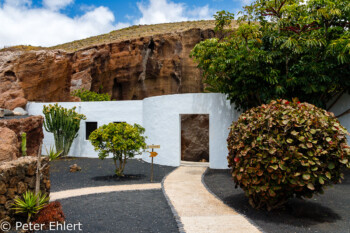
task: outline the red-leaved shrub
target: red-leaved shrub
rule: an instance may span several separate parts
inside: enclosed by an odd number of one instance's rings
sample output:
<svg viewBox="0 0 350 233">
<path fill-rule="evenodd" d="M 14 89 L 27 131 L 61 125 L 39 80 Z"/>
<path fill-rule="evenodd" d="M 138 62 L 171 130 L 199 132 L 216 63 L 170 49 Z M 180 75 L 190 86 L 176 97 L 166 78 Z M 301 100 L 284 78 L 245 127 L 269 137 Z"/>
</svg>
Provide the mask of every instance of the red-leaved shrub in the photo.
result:
<svg viewBox="0 0 350 233">
<path fill-rule="evenodd" d="M 229 152 L 228 161 L 229 165 L 232 169 L 232 175 L 236 185 L 241 187 L 249 198 L 249 203 L 255 208 L 265 208 L 269 210 L 280 207 L 289 199 L 295 197 L 311 197 L 315 194 L 322 193 L 325 186 L 339 183 L 344 177 L 342 170 L 350 167 L 350 148 L 347 144 L 346 136 L 349 135 L 347 131 L 332 114 L 311 104 L 294 101 L 279 100 L 249 110 L 242 114 L 237 121 L 232 124 L 228 140 L 228 148 Z"/>
<path fill-rule="evenodd" d="M 64 223 L 65 219 L 65 217 L 60 202 L 56 201 L 50 203 L 45 207 L 36 215 L 34 219 L 33 224 L 45 224 L 45 227 L 42 229 L 48 229 L 50 225 L 50 221 L 52 226 L 54 226 L 56 222 L 63 223 Z"/>
</svg>

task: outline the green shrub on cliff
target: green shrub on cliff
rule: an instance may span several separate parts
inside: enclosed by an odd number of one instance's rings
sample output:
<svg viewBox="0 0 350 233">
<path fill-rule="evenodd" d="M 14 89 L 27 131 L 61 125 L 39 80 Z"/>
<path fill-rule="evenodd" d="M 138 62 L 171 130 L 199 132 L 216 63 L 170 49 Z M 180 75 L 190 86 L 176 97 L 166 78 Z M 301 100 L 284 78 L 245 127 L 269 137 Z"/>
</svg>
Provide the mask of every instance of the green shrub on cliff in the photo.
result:
<svg viewBox="0 0 350 233">
<path fill-rule="evenodd" d="M 285 100 L 279 100 L 249 110 L 242 114 L 237 121 L 232 124 L 228 140 L 228 147 L 229 151 L 228 162 L 232 170 L 232 174 L 236 187 L 240 186 L 249 198 L 249 203 L 255 208 L 265 208 L 269 210 L 280 207 L 292 197 L 304 197 L 311 198 L 313 194 L 322 193 L 325 186 L 340 183 L 343 178 L 342 169 L 350 168 L 350 148 L 347 144 L 346 136 L 348 132 L 331 113 L 307 103 L 295 102 L 291 103 Z"/>
<path fill-rule="evenodd" d="M 83 88 L 84 89 L 79 89 L 72 92 L 72 96 L 75 96 L 80 98 L 82 102 L 95 101 L 111 101 L 111 97 L 108 93 L 104 93 L 100 94 L 92 91 L 87 90 Z"/>
</svg>

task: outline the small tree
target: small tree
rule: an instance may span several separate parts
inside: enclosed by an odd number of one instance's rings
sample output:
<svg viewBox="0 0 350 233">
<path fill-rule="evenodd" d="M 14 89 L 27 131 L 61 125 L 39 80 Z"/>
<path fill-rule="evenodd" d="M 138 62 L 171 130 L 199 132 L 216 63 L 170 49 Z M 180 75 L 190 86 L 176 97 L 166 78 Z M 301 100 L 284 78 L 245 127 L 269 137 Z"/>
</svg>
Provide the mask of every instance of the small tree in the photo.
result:
<svg viewBox="0 0 350 233">
<path fill-rule="evenodd" d="M 44 126 L 46 131 L 54 134 L 54 136 L 56 151 L 63 151 L 63 156 L 67 155 L 74 140 L 77 136 L 80 128 L 80 121 L 86 119 L 85 115 L 75 112 L 76 106 L 71 109 L 67 109 L 62 107 L 57 104 L 51 105 L 48 106 L 44 105 L 43 112 L 45 116 Z"/>
<path fill-rule="evenodd" d="M 126 162 L 128 158 L 131 158 L 142 149 L 146 147 L 145 139 L 146 137 L 142 135 L 146 130 L 138 124 L 131 125 L 126 123 L 110 123 L 110 124 L 101 126 L 90 134 L 89 139 L 94 147 L 96 151 L 99 151 L 99 158 L 103 160 L 105 158 L 112 154 L 114 163 L 116 167 L 116 171 L 115 172 L 117 176 L 124 176 L 123 172 L 125 167 Z"/>
</svg>

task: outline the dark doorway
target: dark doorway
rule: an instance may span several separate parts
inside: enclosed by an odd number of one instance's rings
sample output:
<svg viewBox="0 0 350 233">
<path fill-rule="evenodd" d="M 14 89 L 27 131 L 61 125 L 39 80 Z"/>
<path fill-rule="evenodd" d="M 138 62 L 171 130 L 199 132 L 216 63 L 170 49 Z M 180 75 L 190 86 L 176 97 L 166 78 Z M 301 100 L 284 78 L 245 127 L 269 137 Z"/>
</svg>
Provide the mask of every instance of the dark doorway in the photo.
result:
<svg viewBox="0 0 350 233">
<path fill-rule="evenodd" d="M 186 161 L 205 162 L 209 162 L 209 114 L 181 114 L 181 160 Z"/>
</svg>

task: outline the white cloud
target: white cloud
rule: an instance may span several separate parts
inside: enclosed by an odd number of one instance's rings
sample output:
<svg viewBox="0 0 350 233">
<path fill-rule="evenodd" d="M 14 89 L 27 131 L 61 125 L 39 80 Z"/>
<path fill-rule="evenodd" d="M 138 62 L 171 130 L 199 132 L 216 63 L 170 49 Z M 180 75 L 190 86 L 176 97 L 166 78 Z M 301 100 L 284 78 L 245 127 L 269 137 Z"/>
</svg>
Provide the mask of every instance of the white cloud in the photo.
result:
<svg viewBox="0 0 350 233">
<path fill-rule="evenodd" d="M 140 2 L 136 3 L 138 7 L 141 12 L 142 16 L 140 19 L 134 21 L 135 24 L 153 24 L 171 22 L 175 22 L 192 20 L 207 19 L 211 19 L 215 11 L 210 9 L 208 5 L 201 7 L 196 7 L 193 9 L 189 9 L 189 7 L 183 3 L 175 3 L 171 1 L 165 0 L 150 0 L 148 5 L 146 5 Z"/>
<path fill-rule="evenodd" d="M 138 2 L 137 6 L 140 11 L 142 16 L 140 18 L 130 17 L 126 17 L 126 22 L 115 22 L 115 17 L 112 11 L 108 8 L 103 6 L 97 7 L 90 5 L 80 5 L 83 15 L 70 17 L 64 14 L 61 10 L 74 3 L 74 0 L 42 0 L 42 7 L 36 7 L 32 6 L 32 0 L 4 0 L 0 7 L 0 20 L 1 24 L 0 33 L 0 47 L 18 45 L 51 46 L 110 32 L 110 31 L 130 26 L 130 22 L 137 24 L 151 24 L 207 19 L 211 19 L 215 11 L 207 5 L 199 7 L 195 6 L 190 7 L 183 3 L 176 3 L 169 0 L 150 0 L 145 3 Z"/>
<path fill-rule="evenodd" d="M 70 4 L 71 4 L 75 1 L 73 0 L 44 0 L 42 1 L 44 6 L 52 10 L 57 10 L 62 9 L 69 5 Z"/>
<path fill-rule="evenodd" d="M 99 7 L 91 9 L 81 16 L 72 18 L 57 11 L 73 1 L 71 0 L 54 1 L 44 0 L 49 4 L 42 8 L 30 8 L 31 0 L 7 0 L 0 8 L 0 20 L 1 24 L 0 33 L 0 48 L 4 46 L 9 46 L 22 44 L 26 45 L 45 46 L 50 46 L 84 38 L 109 32 L 129 25 L 124 23 L 114 23 L 115 19 L 114 14 L 106 7 Z M 63 4 L 58 4 L 59 1 Z"/>
</svg>

